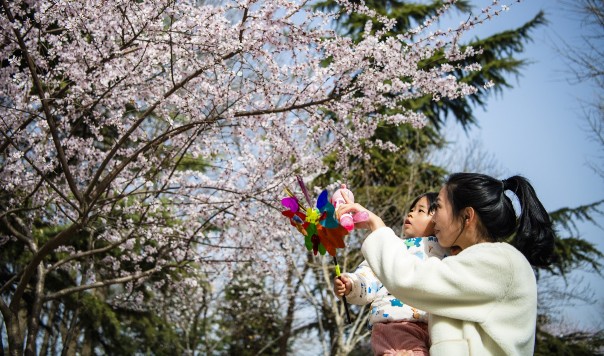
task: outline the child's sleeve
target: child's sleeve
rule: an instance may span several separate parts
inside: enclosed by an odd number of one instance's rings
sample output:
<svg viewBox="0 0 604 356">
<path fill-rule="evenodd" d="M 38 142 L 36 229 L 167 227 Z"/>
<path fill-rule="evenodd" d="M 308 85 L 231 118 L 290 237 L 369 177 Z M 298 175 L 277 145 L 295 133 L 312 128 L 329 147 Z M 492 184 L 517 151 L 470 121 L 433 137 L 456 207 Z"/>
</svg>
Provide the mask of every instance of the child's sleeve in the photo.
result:
<svg viewBox="0 0 604 356">
<path fill-rule="evenodd" d="M 441 246 L 438 242 L 438 238 L 434 236 L 423 237 L 424 249 L 426 258 L 432 257 L 436 257 L 442 259 L 446 257 L 451 255 L 451 251 L 450 248 L 446 248 Z"/>
<path fill-rule="evenodd" d="M 353 273 L 344 273 L 344 275 L 351 280 L 352 288 L 350 293 L 346 297 L 349 303 L 357 305 L 364 305 L 373 302 L 379 289 L 383 287 L 382 283 L 377 278 L 366 261 L 363 261 Z"/>
</svg>

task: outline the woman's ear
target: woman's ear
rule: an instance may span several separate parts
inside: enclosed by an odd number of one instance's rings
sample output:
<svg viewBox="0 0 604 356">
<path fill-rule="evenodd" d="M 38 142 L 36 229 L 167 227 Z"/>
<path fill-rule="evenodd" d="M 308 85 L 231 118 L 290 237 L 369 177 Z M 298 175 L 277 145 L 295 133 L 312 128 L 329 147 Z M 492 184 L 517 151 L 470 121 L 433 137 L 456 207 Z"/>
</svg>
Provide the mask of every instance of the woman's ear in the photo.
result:
<svg viewBox="0 0 604 356">
<path fill-rule="evenodd" d="M 476 219 L 476 214 L 475 210 L 471 207 L 465 207 L 464 210 L 463 217 L 464 215 L 464 224 L 467 225 L 475 221 Z"/>
</svg>

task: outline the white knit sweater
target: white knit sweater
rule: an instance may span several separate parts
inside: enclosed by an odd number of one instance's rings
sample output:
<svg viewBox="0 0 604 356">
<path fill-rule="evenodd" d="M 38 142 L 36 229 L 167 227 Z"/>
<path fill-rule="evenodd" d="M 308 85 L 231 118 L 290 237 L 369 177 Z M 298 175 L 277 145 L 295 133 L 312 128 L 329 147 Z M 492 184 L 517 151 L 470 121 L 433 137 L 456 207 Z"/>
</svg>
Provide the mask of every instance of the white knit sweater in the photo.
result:
<svg viewBox="0 0 604 356">
<path fill-rule="evenodd" d="M 537 291 L 534 271 L 524 256 L 512 246 L 506 243 L 482 243 L 471 246 L 457 255 L 442 260 L 431 258 L 423 261 L 408 254 L 399 239 L 390 228 L 384 227 L 375 231 L 367 237 L 362 246 L 362 252 L 369 265 L 384 286 L 397 298 L 429 313 L 429 330 L 432 342 L 430 354 L 434 356 L 482 355 L 532 355 L 534 348 L 537 302 Z"/>
</svg>

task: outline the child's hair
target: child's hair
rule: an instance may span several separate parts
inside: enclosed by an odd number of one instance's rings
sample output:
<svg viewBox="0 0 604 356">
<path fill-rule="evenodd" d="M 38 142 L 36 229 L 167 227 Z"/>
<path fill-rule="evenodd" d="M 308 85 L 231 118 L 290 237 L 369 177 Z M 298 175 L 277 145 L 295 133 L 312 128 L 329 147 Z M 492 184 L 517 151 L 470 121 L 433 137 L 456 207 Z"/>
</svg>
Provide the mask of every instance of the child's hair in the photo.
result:
<svg viewBox="0 0 604 356">
<path fill-rule="evenodd" d="M 537 266 L 547 266 L 552 262 L 555 234 L 547 212 L 538 198 L 532 186 L 525 177 L 515 176 L 503 180 L 499 180 L 486 175 L 474 173 L 457 173 L 451 175 L 445 185 L 449 200 L 452 206 L 453 216 L 462 219 L 461 210 L 472 206 L 479 218 L 478 231 L 491 241 L 503 241 L 515 232 L 513 244 L 518 250 L 522 252 L 531 264 Z M 505 193 L 505 190 L 510 190 L 518 197 L 521 211 L 518 221 L 511 200 Z"/>
<path fill-rule="evenodd" d="M 410 205 L 409 209 L 407 210 L 409 211 L 414 207 L 421 198 L 426 197 L 428 201 L 428 213 L 433 213 L 436 207 L 436 200 L 438 196 L 438 192 L 428 192 L 420 195 L 415 198 Z"/>
</svg>

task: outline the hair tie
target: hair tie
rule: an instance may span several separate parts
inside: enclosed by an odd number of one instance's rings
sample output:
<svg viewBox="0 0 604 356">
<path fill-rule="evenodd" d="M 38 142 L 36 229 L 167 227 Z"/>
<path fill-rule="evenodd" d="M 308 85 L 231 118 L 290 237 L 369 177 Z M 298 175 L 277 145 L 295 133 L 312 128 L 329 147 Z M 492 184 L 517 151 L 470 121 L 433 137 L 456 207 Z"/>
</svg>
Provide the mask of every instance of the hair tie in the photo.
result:
<svg viewBox="0 0 604 356">
<path fill-rule="evenodd" d="M 503 179 L 502 181 L 501 179 L 502 186 L 502 190 L 505 191 L 506 189 L 506 187 L 507 179 Z"/>
</svg>

